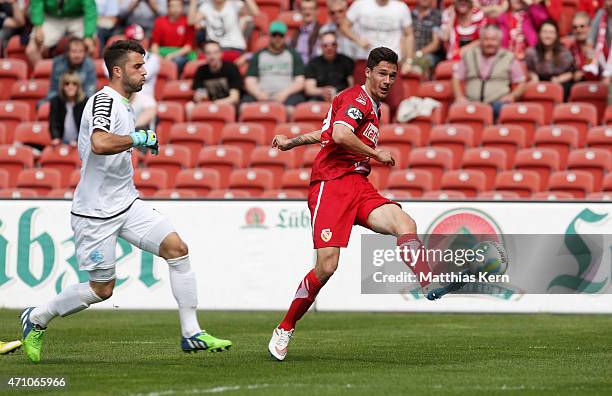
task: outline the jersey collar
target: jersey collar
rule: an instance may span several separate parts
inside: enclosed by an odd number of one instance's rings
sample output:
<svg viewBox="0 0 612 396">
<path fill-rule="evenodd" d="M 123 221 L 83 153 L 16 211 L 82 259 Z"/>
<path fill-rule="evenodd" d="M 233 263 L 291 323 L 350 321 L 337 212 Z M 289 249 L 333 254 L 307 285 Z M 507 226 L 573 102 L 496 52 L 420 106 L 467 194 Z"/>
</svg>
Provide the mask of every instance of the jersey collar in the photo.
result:
<svg viewBox="0 0 612 396">
<path fill-rule="evenodd" d="M 110 95 L 119 100 L 125 105 L 128 106 L 130 105 L 129 99 L 126 98 L 119 93 L 108 85 L 107 85 L 102 89 L 105 91 Z"/>
<path fill-rule="evenodd" d="M 379 103 L 375 102 L 372 98 L 368 93 L 365 88 L 365 84 L 360 86 L 362 87 L 361 88 L 366 95 L 370 100 L 373 105 L 376 116 L 379 117 Z"/>
</svg>

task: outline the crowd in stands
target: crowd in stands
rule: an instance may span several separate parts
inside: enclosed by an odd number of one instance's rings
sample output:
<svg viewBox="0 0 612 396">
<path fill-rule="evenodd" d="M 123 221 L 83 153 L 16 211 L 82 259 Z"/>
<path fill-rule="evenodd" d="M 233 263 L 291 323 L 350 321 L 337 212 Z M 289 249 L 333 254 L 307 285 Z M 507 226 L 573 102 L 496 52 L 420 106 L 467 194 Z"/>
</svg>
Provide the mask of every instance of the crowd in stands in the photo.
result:
<svg viewBox="0 0 612 396">
<path fill-rule="evenodd" d="M 137 40 L 146 48 L 147 84 L 131 100 L 139 128 L 156 128 L 161 106 L 166 99 L 164 86 L 170 87 L 172 78 L 179 78 L 176 96 L 188 121 L 195 108 L 203 103 L 234 107 L 237 115 L 245 103 L 282 103 L 287 120 L 291 120 L 296 107 L 305 102 L 330 102 L 337 93 L 355 84 L 364 84 L 366 61 L 370 49 L 383 45 L 395 50 L 400 58 L 398 79 L 385 101 L 391 123 L 400 118 L 402 100 L 420 95 L 419 85 L 430 80 L 449 82 L 450 94 L 441 100 L 441 122 L 446 121 L 450 104 L 482 103 L 491 107 L 492 123 L 498 122 L 508 104 L 521 101 L 529 84 L 548 81 L 562 88 L 564 102 L 571 101 L 572 86 L 581 82 L 598 82 L 608 87 L 608 102 L 612 102 L 612 0 L 576 0 L 571 9 L 561 0 L 229 0 L 0 0 L 0 46 L 4 58 L 21 57 L 27 64 L 27 78 L 48 78 L 48 90 L 35 103 L 34 112 L 49 108 L 48 129 L 53 147 L 62 144 L 75 145 L 84 104 L 108 79 L 101 59 L 105 47 L 117 39 Z M 2 99 L 10 98 L 11 87 L 6 86 Z M 175 73 L 164 73 L 170 62 Z M 551 111 L 547 110 L 544 118 L 549 124 Z M 43 150 L 44 146 L 33 144 L 34 149 Z M 430 95 L 439 101 L 442 96 Z"/>
</svg>

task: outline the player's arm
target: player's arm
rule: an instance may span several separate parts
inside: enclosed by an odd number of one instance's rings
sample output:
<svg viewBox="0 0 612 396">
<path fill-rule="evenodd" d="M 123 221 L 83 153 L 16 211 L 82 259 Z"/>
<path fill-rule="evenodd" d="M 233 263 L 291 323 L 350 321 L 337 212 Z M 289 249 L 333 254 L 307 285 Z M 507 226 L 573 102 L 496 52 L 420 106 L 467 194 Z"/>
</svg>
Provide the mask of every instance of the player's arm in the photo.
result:
<svg viewBox="0 0 612 396">
<path fill-rule="evenodd" d="M 364 155 L 374 159 L 384 164 L 392 166 L 395 164 L 395 161 L 389 152 L 374 149 L 368 146 L 360 140 L 348 126 L 343 123 L 336 123 L 333 125 L 332 138 L 335 143 L 346 150 L 356 154 Z"/>
<path fill-rule="evenodd" d="M 155 131 L 139 131 L 133 132 L 129 135 L 119 135 L 107 132 L 101 129 L 95 129 L 92 134 L 91 139 L 91 146 L 92 152 L 98 155 L 112 155 L 117 154 L 138 146 L 150 148 L 155 155 L 158 146 Z"/>
<path fill-rule="evenodd" d="M 322 131 L 318 130 L 316 131 L 310 132 L 296 137 L 291 139 L 288 138 L 284 135 L 276 135 L 272 142 L 272 147 L 276 147 L 282 151 L 286 151 L 298 146 L 305 145 L 320 143 Z"/>
</svg>

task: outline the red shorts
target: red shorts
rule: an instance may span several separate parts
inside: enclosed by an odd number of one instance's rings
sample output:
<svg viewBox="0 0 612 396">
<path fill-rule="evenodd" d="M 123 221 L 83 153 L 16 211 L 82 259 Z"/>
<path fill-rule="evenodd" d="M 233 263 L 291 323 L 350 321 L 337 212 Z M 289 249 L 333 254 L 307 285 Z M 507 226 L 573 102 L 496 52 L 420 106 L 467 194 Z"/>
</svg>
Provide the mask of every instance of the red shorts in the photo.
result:
<svg viewBox="0 0 612 396">
<path fill-rule="evenodd" d="M 381 196 L 364 175 L 356 173 L 348 173 L 336 179 L 325 181 L 317 181 L 310 185 L 309 190 L 308 205 L 310 210 L 313 233 L 314 249 L 329 247 L 347 247 L 352 227 L 355 224 L 368 227 L 367 220 L 370 213 L 375 209 L 386 204 L 399 204 Z"/>
</svg>

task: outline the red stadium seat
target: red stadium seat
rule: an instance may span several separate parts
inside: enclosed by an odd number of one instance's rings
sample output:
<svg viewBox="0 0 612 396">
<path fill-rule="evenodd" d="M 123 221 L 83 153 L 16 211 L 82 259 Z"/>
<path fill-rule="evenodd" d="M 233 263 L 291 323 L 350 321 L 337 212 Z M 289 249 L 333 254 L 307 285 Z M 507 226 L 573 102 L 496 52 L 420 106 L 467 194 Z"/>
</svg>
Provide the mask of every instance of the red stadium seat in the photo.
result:
<svg viewBox="0 0 612 396">
<path fill-rule="evenodd" d="M 434 126 L 430 133 L 429 145 L 436 147 L 446 147 L 452 151 L 454 160 L 453 168 L 457 168 L 460 164 L 464 150 L 474 145 L 474 134 L 472 129 L 470 126 L 461 124 L 446 124 Z"/>
<path fill-rule="evenodd" d="M 25 169 L 32 168 L 34 164 L 34 155 L 31 148 L 27 146 L 14 146 L 4 145 L 0 147 L 0 169 L 6 170 L 9 174 L 9 187 L 15 187 L 18 173 Z"/>
<path fill-rule="evenodd" d="M 283 11 L 279 13 L 276 19 L 282 21 L 287 25 L 288 31 L 287 36 L 292 37 L 297 32 L 301 24 L 302 24 L 303 18 L 300 12 L 296 10 L 292 10 L 290 11 Z"/>
<path fill-rule="evenodd" d="M 30 108 L 27 103 L 19 101 L 2 101 L 0 104 L 0 123 L 4 124 L 6 132 L 6 142 L 10 144 L 13 142 L 14 131 L 20 123 L 26 122 L 30 120 Z"/>
<path fill-rule="evenodd" d="M 492 148 L 473 148 L 469 149 L 464 152 L 461 164 L 461 169 L 482 171 L 486 177 L 486 190 L 492 190 L 496 174 L 503 170 L 505 170 L 507 166 L 506 152 L 499 148 L 490 147 Z"/>
<path fill-rule="evenodd" d="M 134 184 L 137 190 L 146 197 L 151 197 L 157 190 L 168 188 L 168 176 L 164 169 L 146 168 L 134 169 Z"/>
<path fill-rule="evenodd" d="M 537 172 L 540 177 L 540 191 L 546 187 L 546 183 L 551 173 L 560 169 L 560 161 L 558 152 L 549 148 L 532 148 L 530 149 L 523 149 L 518 151 L 515 157 L 515 168 L 518 170 L 529 170 Z"/>
<path fill-rule="evenodd" d="M 9 173 L 7 170 L 1 169 L 0 170 L 0 189 L 4 189 L 9 188 Z"/>
<path fill-rule="evenodd" d="M 576 127 L 579 133 L 579 146 L 581 147 L 585 144 L 587 132 L 590 127 L 597 125 L 597 111 L 594 105 L 587 103 L 575 102 L 577 103 L 565 103 L 557 105 L 554 109 L 553 114 L 552 123 L 558 125 L 568 125 Z"/>
<path fill-rule="evenodd" d="M 394 201 L 409 200 L 413 198 L 413 196 L 409 191 L 393 189 L 387 189 L 385 190 L 379 191 L 381 195 L 386 198 Z"/>
<path fill-rule="evenodd" d="M 528 146 L 533 142 L 533 138 L 537 127 L 544 124 L 543 107 L 537 103 L 525 103 L 510 103 L 503 106 L 501 110 L 498 123 L 503 124 L 508 124 L 521 126 L 525 129 L 526 135 L 526 141 Z"/>
<path fill-rule="evenodd" d="M 371 159 L 369 163 L 371 167 L 371 170 L 376 172 L 378 176 L 378 184 L 380 190 L 386 188 L 387 183 L 390 172 L 396 169 L 400 169 L 404 168 L 404 164 L 408 157 L 403 157 L 401 153 L 397 148 L 384 145 L 379 145 L 377 149 L 390 152 L 395 161 L 395 165 L 392 167 Z"/>
<path fill-rule="evenodd" d="M 194 93 L 191 88 L 192 86 L 192 80 L 177 80 L 175 81 L 167 81 L 164 85 L 163 89 L 161 93 L 161 100 L 166 101 L 170 101 L 181 104 L 183 107 L 188 102 L 193 100 Z"/>
<path fill-rule="evenodd" d="M 168 136 L 173 125 L 185 122 L 184 109 L 179 103 L 169 102 L 159 102 L 157 108 L 157 113 L 159 120 L 156 131 L 160 144 L 166 144 L 168 141 Z"/>
<path fill-rule="evenodd" d="M 314 146 L 308 146 L 304 152 L 304 154 L 302 160 L 302 164 L 301 164 L 303 168 L 311 168 L 316 158 L 320 151 L 321 147 L 316 145 Z"/>
<path fill-rule="evenodd" d="M 17 34 L 12 36 L 9 40 L 7 44 L 6 51 L 6 57 L 12 60 L 16 59 L 17 60 L 22 60 L 25 67 L 24 69 L 27 75 L 29 68 L 28 58 L 25 52 L 26 46 L 21 43 L 21 35 Z"/>
<path fill-rule="evenodd" d="M 592 174 L 586 171 L 576 170 L 578 171 L 559 171 L 551 174 L 548 181 L 548 191 L 558 192 L 563 191 L 571 193 L 576 198 L 584 198 L 589 193 L 593 192 L 594 188 L 594 178 Z"/>
<path fill-rule="evenodd" d="M 551 192 L 553 191 L 540 191 L 542 192 L 537 192 L 532 195 L 530 199 L 539 200 L 553 201 L 564 200 L 568 200 L 575 199 L 574 195 L 570 193 L 561 191 Z"/>
<path fill-rule="evenodd" d="M 587 146 L 591 148 L 600 148 L 608 150 L 612 152 L 612 126 L 600 126 L 596 127 L 590 128 L 587 136 Z"/>
<path fill-rule="evenodd" d="M 604 149 L 592 148 L 572 150 L 569 155 L 567 162 L 567 170 L 582 170 L 590 172 L 593 176 L 594 180 L 594 191 L 600 191 L 604 174 L 612 171 L 612 152 Z"/>
<path fill-rule="evenodd" d="M 419 84 L 417 96 L 423 98 L 428 97 L 436 100 L 441 103 L 441 116 L 444 121 L 448 115 L 448 111 L 454 97 L 451 81 L 432 81 L 430 82 L 423 82 Z"/>
<path fill-rule="evenodd" d="M 208 124 L 200 122 L 193 122 L 191 123 L 180 123 L 172 125 L 169 135 L 168 143 L 181 145 L 187 147 L 191 153 L 191 159 L 195 161 L 202 148 L 206 145 L 213 145 L 217 143 L 214 139 L 214 135 L 212 129 Z"/>
<path fill-rule="evenodd" d="M 4 124 L 0 122 L 0 145 L 8 144 L 7 133 L 6 128 Z"/>
<path fill-rule="evenodd" d="M 177 174 L 174 186 L 175 189 L 188 189 L 196 192 L 198 197 L 206 197 L 210 191 L 220 188 L 220 176 L 219 172 L 213 169 L 184 169 Z"/>
<path fill-rule="evenodd" d="M 56 147 L 48 146 L 43 150 L 38 162 L 41 167 L 48 169 L 57 169 L 61 174 L 61 183 L 62 187 L 68 187 L 69 185 L 71 173 L 75 170 L 79 168 L 81 163 L 77 149 L 67 145 L 61 145 Z"/>
<path fill-rule="evenodd" d="M 9 198 L 13 199 L 28 198 L 37 198 L 38 196 L 37 192 L 33 189 L 17 188 L 13 188 L 7 189 L 0 190 L 0 198 Z"/>
<path fill-rule="evenodd" d="M 232 171 L 243 166 L 244 161 L 242 152 L 239 148 L 231 146 L 213 146 L 213 147 L 204 147 L 199 154 L 196 166 L 208 169 L 213 169 L 218 171 L 220 175 L 220 182 L 221 188 L 227 188 L 229 181 L 229 176 Z"/>
<path fill-rule="evenodd" d="M 44 102 L 38 107 L 36 115 L 36 121 L 47 122 L 48 122 L 49 118 L 50 108 L 50 104 L 48 101 Z"/>
<path fill-rule="evenodd" d="M 275 189 L 277 190 L 269 190 L 264 192 L 259 198 L 266 199 L 303 199 L 307 198 L 307 193 L 302 192 L 294 190 L 281 190 Z"/>
<path fill-rule="evenodd" d="M 612 192 L 612 172 L 610 172 L 605 176 L 604 177 L 602 183 L 602 191 L 608 192 Z"/>
<path fill-rule="evenodd" d="M 379 126 L 382 125 L 388 124 L 392 121 L 390 119 L 391 111 L 389 105 L 383 102 L 380 105 L 380 121 Z"/>
<path fill-rule="evenodd" d="M 507 170 L 499 173 L 496 177 L 494 186 L 496 191 L 512 192 L 517 193 L 520 197 L 525 198 L 529 197 L 535 192 L 540 191 L 542 182 L 538 173 L 530 170 Z"/>
<path fill-rule="evenodd" d="M 94 59 L 95 66 L 96 72 L 96 78 L 99 84 L 103 86 L 108 84 L 108 71 L 105 64 L 103 59 Z"/>
<path fill-rule="evenodd" d="M 537 129 L 534 141 L 534 145 L 539 148 L 548 148 L 553 149 L 559 153 L 560 164 L 560 168 L 565 168 L 567 157 L 570 151 L 578 146 L 578 132 L 576 128 L 568 125 L 559 125 L 557 126 L 544 126 Z"/>
<path fill-rule="evenodd" d="M 327 115 L 328 111 L 330 107 L 330 103 L 324 102 L 317 102 L 312 101 L 300 103 L 296 106 L 293 115 L 293 120 L 296 122 L 307 122 L 311 123 L 320 127 Z"/>
<path fill-rule="evenodd" d="M 10 94 L 12 86 L 17 80 L 26 80 L 27 78 L 28 67 L 26 62 L 20 59 L 2 59 L 0 62 L 0 100 L 6 100 Z"/>
<path fill-rule="evenodd" d="M 452 80 L 453 76 L 454 66 L 455 62 L 453 61 L 446 60 L 439 62 L 436 66 L 434 73 L 434 80 L 438 81 L 439 80 Z"/>
<path fill-rule="evenodd" d="M 405 97 L 415 96 L 419 96 L 418 91 L 420 84 L 424 81 L 422 81 L 424 77 L 421 73 L 413 71 L 409 71 L 406 73 L 401 73 L 400 80 L 395 82 L 397 84 L 401 83 L 403 85 L 404 93 Z"/>
<path fill-rule="evenodd" d="M 219 141 L 221 136 L 221 132 L 224 125 L 236 121 L 236 110 L 234 106 L 229 104 L 201 103 L 197 103 L 194 107 L 191 113 L 191 122 L 206 122 L 212 127 L 214 135 L 215 141 Z"/>
<path fill-rule="evenodd" d="M 70 188 L 60 188 L 58 189 L 53 189 L 45 196 L 48 198 L 69 199 L 71 200 L 74 196 L 74 190 Z"/>
<path fill-rule="evenodd" d="M 232 123 L 224 125 L 221 135 L 221 140 L 222 144 L 235 146 L 240 148 L 245 158 L 250 158 L 251 153 L 256 146 L 264 145 L 268 143 L 266 132 L 263 126 L 257 123 Z"/>
<path fill-rule="evenodd" d="M 421 130 L 421 134 L 422 144 L 427 144 L 429 141 L 430 131 L 433 126 L 443 123 L 442 114 L 442 110 L 439 108 L 435 108 L 430 116 L 419 116 L 409 121 L 409 125 L 417 127 Z"/>
<path fill-rule="evenodd" d="M 193 199 L 198 197 L 197 193 L 194 191 L 186 189 L 162 189 L 154 193 L 153 198 L 166 199 Z"/>
<path fill-rule="evenodd" d="M 273 136 L 273 132 L 277 124 L 283 123 L 287 121 L 286 109 L 282 104 L 271 102 L 265 102 L 263 103 L 244 103 L 240 109 L 239 121 L 244 122 L 254 122 L 262 124 L 266 131 L 266 135 L 269 140 L 271 140 Z"/>
<path fill-rule="evenodd" d="M 441 189 L 448 190 L 458 191 L 462 193 L 467 197 L 476 197 L 480 191 L 484 191 L 486 187 L 486 176 L 482 171 L 472 170 L 455 170 L 446 172 L 443 174 L 441 184 Z"/>
<path fill-rule="evenodd" d="M 266 14 L 270 22 L 276 20 L 281 12 L 287 8 L 285 0 L 256 0 L 256 4 L 257 4 L 260 12 Z"/>
<path fill-rule="evenodd" d="M 545 125 L 550 123 L 552 119 L 553 109 L 556 105 L 563 102 L 563 88 L 560 84 L 551 82 L 539 82 L 535 83 L 528 83 L 524 92 L 521 98 L 521 102 L 530 102 L 539 103 L 543 108 L 544 123 Z"/>
<path fill-rule="evenodd" d="M 52 74 L 53 63 L 53 59 L 42 59 L 38 61 L 34 67 L 33 72 L 31 76 L 32 79 L 50 79 Z"/>
<path fill-rule="evenodd" d="M 18 173 L 16 187 L 19 188 L 27 188 L 35 190 L 39 196 L 45 196 L 50 191 L 61 187 L 61 175 L 59 171 L 55 169 L 48 169 L 42 168 L 40 169 L 25 169 Z"/>
<path fill-rule="evenodd" d="M 310 181 L 310 171 L 303 169 L 294 169 L 286 171 L 282 176 L 281 185 L 283 191 L 296 191 L 303 194 L 307 194 Z"/>
<path fill-rule="evenodd" d="M 393 170 L 389 176 L 387 185 L 387 189 L 392 190 L 404 191 L 409 193 L 413 197 L 418 197 L 422 196 L 424 192 L 431 190 L 436 186 L 440 184 L 439 183 L 439 179 L 435 180 L 433 175 L 431 172 L 421 169 L 407 169 L 403 170 Z M 434 184 L 436 180 L 438 183 Z"/>
<path fill-rule="evenodd" d="M 454 163 L 452 151 L 450 149 L 441 147 L 424 147 L 420 148 L 416 148 L 411 151 L 407 166 L 412 169 L 423 169 L 431 172 L 435 180 L 440 180 L 444 171 L 454 169 L 453 165 Z"/>
<path fill-rule="evenodd" d="M 254 53 L 257 41 L 266 36 L 268 33 L 269 20 L 267 15 L 261 11 L 259 14 L 253 17 L 254 28 L 251 33 L 249 38 L 247 40 L 247 50 Z"/>
<path fill-rule="evenodd" d="M 586 199 L 598 201 L 612 201 L 612 193 L 600 192 L 596 192 L 592 193 L 589 193 L 586 198 Z"/>
<path fill-rule="evenodd" d="M 178 79 L 178 68 L 176 64 L 172 61 L 161 58 L 160 61 L 160 67 L 157 78 L 155 86 L 155 99 L 158 100 L 160 99 L 165 86 L 168 81 L 173 81 Z"/>
<path fill-rule="evenodd" d="M 478 194 L 478 199 L 487 200 L 501 201 L 506 200 L 515 200 L 520 199 L 520 195 L 518 193 L 510 191 L 486 191 Z"/>
<path fill-rule="evenodd" d="M 263 191 L 272 189 L 274 184 L 274 176 L 271 171 L 264 169 L 238 169 L 240 170 L 235 170 L 230 174 L 229 187 L 233 189 L 241 189 L 249 192 L 250 195 L 254 197 L 259 197 L 263 192 Z"/>
<path fill-rule="evenodd" d="M 160 147 L 159 154 L 157 155 L 147 154 L 144 159 L 144 164 L 148 167 L 154 169 L 159 169 L 163 170 L 167 173 L 169 184 L 172 184 L 176 177 L 176 175 L 181 169 L 190 167 L 192 163 L 190 155 L 191 153 L 188 148 L 178 145 L 165 145 Z"/>
<path fill-rule="evenodd" d="M 280 188 L 282 175 L 287 170 L 295 167 L 295 155 L 293 151 L 281 151 L 275 148 L 265 146 L 261 146 L 254 149 L 251 154 L 249 167 L 255 170 L 269 170 L 273 176 L 273 188 Z"/>
<path fill-rule="evenodd" d="M 468 198 L 462 192 L 453 190 L 433 190 L 427 192 L 423 194 L 422 199 L 437 200 L 462 200 Z"/>
<path fill-rule="evenodd" d="M 407 159 L 412 148 L 420 146 L 423 144 L 421 136 L 421 131 L 418 127 L 408 124 L 401 124 L 392 124 L 384 125 L 380 128 L 379 135 L 379 144 L 398 149 L 402 158 Z"/>
<path fill-rule="evenodd" d="M 455 103 L 450 107 L 447 119 L 447 123 L 459 123 L 468 125 L 472 127 L 474 134 L 474 144 L 480 144 L 482 131 L 486 126 L 493 124 L 493 114 L 491 106 L 483 103 L 471 102 L 469 103 Z"/>
<path fill-rule="evenodd" d="M 597 119 L 598 123 L 603 120 L 604 115 L 608 101 L 608 86 L 601 82 L 593 82 L 576 82 L 571 88 L 569 99 L 570 102 L 583 102 L 592 104 L 596 107 L 598 116 Z"/>
<path fill-rule="evenodd" d="M 513 163 L 516 151 L 526 146 L 526 134 L 523 127 L 514 125 L 493 125 L 484 128 L 481 142 L 482 146 L 488 148 L 498 148 L 503 150 L 506 152 L 507 162 L 507 168 L 511 167 Z"/>
<path fill-rule="evenodd" d="M 612 105 L 608 105 L 606 108 L 603 119 L 602 124 L 604 125 L 608 125 L 612 124 Z"/>
<path fill-rule="evenodd" d="M 194 77 L 199 67 L 204 65 L 208 62 L 204 59 L 195 59 L 197 60 L 192 60 L 187 62 L 184 67 L 182 72 L 181 79 L 186 80 L 193 80 Z"/>
<path fill-rule="evenodd" d="M 240 199 L 251 198 L 252 196 L 249 191 L 242 189 L 220 189 L 211 191 L 206 198 L 215 199 Z"/>
<path fill-rule="evenodd" d="M 74 169 L 70 174 L 68 185 L 67 187 L 69 188 L 76 189 L 77 186 L 80 180 L 80 169 Z"/>
<path fill-rule="evenodd" d="M 46 146 L 51 144 L 51 136 L 48 127 L 48 123 L 40 122 L 26 122 L 17 126 L 14 137 L 14 142 L 18 142 L 24 144 L 36 145 L 41 146 Z"/>
<path fill-rule="evenodd" d="M 321 128 L 314 125 L 316 124 L 308 123 L 295 122 L 291 123 L 284 123 L 277 125 L 274 131 L 274 136 L 279 134 L 287 136 L 288 138 L 292 138 L 317 130 Z M 303 146 L 299 146 L 292 149 L 295 153 L 296 159 L 296 166 L 300 166 L 303 158 L 304 153 L 308 146 L 304 144 Z M 272 142 L 267 142 L 265 143 L 269 144 Z"/>
<path fill-rule="evenodd" d="M 39 101 L 46 96 L 49 90 L 50 81 L 43 79 L 38 80 L 18 81 L 12 85 L 12 87 L 10 96 L 11 100 L 17 100 L 22 101 L 28 104 L 30 108 L 29 114 L 36 114 L 36 106 Z"/>
</svg>

